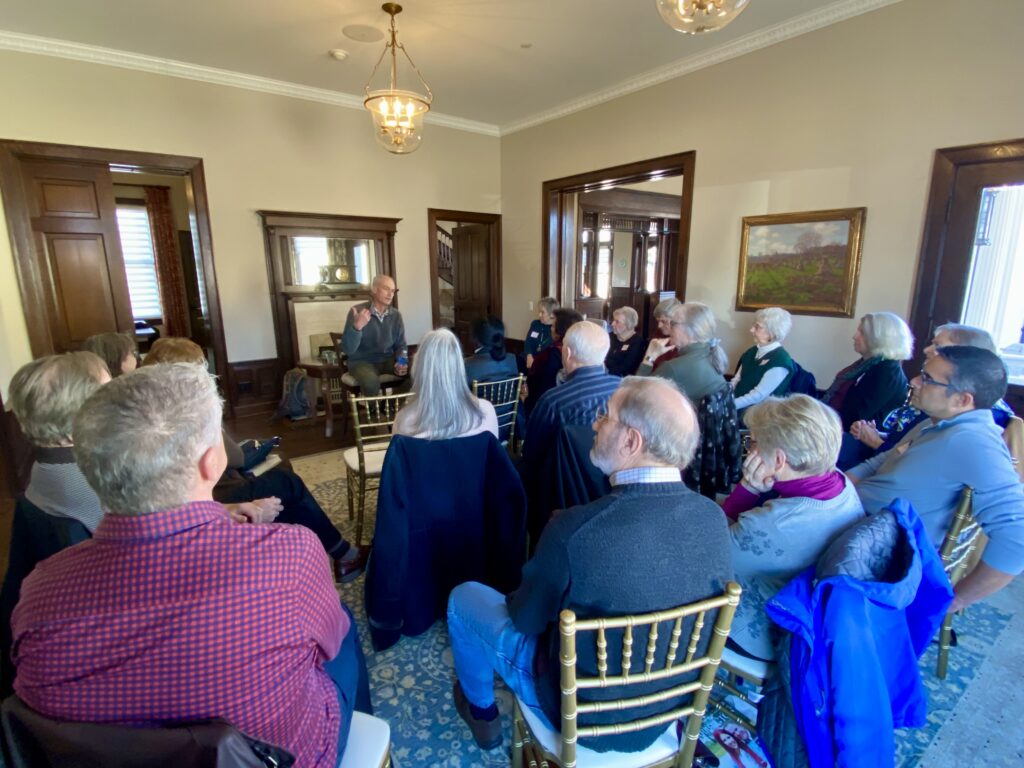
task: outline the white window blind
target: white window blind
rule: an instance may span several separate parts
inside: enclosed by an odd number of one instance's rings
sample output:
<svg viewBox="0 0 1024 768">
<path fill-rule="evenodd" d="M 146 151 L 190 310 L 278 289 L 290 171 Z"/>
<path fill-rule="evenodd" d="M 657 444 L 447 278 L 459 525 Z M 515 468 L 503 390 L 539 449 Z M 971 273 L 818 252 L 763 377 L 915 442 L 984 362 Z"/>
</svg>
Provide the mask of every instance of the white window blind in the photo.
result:
<svg viewBox="0 0 1024 768">
<path fill-rule="evenodd" d="M 118 224 L 134 320 L 160 319 L 162 315 L 152 238 L 148 214 L 144 205 L 118 205 L 116 210 Z"/>
</svg>

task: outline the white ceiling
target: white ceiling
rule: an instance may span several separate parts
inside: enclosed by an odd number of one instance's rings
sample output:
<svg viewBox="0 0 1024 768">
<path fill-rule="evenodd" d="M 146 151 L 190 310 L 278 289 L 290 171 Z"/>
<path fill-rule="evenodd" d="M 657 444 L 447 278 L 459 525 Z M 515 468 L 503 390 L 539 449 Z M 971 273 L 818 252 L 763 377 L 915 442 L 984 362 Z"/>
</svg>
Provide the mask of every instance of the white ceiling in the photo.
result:
<svg viewBox="0 0 1024 768">
<path fill-rule="evenodd" d="M 435 94 L 431 122 L 497 134 L 519 129 L 895 2 L 900 0 L 752 0 L 747 10 L 726 29 L 698 37 L 680 35 L 662 22 L 652 0 L 408 0 L 397 20 L 399 36 Z M 358 23 L 385 29 L 389 18 L 374 0 L 4 0 L 0 4 L 0 47 L 107 63 L 355 106 L 361 104 L 363 87 L 384 42 L 362 43 L 344 37 L 342 28 Z M 340 46 L 351 54 L 345 62 L 334 61 L 326 52 Z M 399 87 L 419 82 L 404 79 L 400 71 Z"/>
</svg>

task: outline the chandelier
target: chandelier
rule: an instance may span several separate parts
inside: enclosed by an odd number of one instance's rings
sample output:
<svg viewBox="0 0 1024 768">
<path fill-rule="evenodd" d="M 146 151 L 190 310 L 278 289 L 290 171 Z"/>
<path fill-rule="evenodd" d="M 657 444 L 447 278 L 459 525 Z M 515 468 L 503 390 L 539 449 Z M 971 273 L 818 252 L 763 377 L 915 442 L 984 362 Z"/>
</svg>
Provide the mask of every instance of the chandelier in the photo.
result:
<svg viewBox="0 0 1024 768">
<path fill-rule="evenodd" d="M 659 12 L 666 23 L 674 29 L 685 34 L 697 34 L 715 31 L 727 25 L 739 15 L 748 5 L 751 0 L 655 0 Z"/>
<path fill-rule="evenodd" d="M 382 4 L 382 9 L 390 15 L 390 40 L 385 46 L 364 88 L 364 105 L 374 120 L 376 141 L 393 154 L 408 154 L 420 147 L 423 116 L 429 111 L 432 100 L 432 92 L 402 44 L 398 42 L 395 16 L 403 10 L 401 5 L 391 2 Z M 414 91 L 399 89 L 397 85 L 397 53 L 400 49 L 427 92 L 425 96 Z M 390 75 L 388 88 L 371 90 L 371 86 L 381 62 L 390 53 Z"/>
</svg>

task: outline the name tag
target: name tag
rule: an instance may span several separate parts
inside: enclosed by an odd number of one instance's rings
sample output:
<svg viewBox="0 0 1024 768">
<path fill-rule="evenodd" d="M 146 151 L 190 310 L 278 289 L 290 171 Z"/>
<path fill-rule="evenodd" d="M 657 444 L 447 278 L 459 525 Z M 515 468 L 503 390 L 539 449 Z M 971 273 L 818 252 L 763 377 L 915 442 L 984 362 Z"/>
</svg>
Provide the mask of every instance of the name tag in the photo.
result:
<svg viewBox="0 0 1024 768">
<path fill-rule="evenodd" d="M 539 333 L 538 331 L 534 331 L 530 333 L 530 337 L 533 338 L 537 338 L 539 337 Z"/>
<path fill-rule="evenodd" d="M 628 343 L 627 345 L 624 345 L 621 347 L 621 351 L 627 351 L 629 347 Z"/>
<path fill-rule="evenodd" d="M 759 363 L 759 365 L 763 366 L 768 364 L 769 360 L 766 358 L 762 358 L 762 359 Z"/>
</svg>

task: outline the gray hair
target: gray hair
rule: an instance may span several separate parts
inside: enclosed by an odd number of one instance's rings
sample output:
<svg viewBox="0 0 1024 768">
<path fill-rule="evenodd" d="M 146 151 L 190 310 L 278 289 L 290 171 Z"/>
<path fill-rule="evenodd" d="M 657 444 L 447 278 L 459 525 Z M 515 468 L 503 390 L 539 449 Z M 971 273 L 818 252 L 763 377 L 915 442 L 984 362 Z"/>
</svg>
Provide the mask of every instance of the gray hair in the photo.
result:
<svg viewBox="0 0 1024 768">
<path fill-rule="evenodd" d="M 610 348 L 610 337 L 606 331 L 594 323 L 584 321 L 573 324 L 568 330 L 563 340 L 563 345 L 569 348 L 577 364 L 581 366 L 591 366 L 603 364 Z"/>
<path fill-rule="evenodd" d="M 956 323 L 947 323 L 936 328 L 933 335 L 936 336 L 940 333 L 945 333 L 950 339 L 953 345 L 977 347 L 998 354 L 995 344 L 990 334 L 986 330 L 973 326 Z"/>
<path fill-rule="evenodd" d="M 83 344 L 84 349 L 94 353 L 104 360 L 111 376 L 115 378 L 123 374 L 122 363 L 127 357 L 136 355 L 138 350 L 135 338 L 127 333 L 113 332 L 107 332 L 91 336 Z"/>
<path fill-rule="evenodd" d="M 633 307 L 625 306 L 613 310 L 613 317 L 618 316 L 620 317 L 625 325 L 627 330 L 634 330 L 639 322 L 639 315 Z"/>
<path fill-rule="evenodd" d="M 559 303 L 556 298 L 550 296 L 541 298 L 538 302 L 538 309 L 545 310 L 549 314 L 553 313 L 555 309 L 559 308 Z"/>
<path fill-rule="evenodd" d="M 860 320 L 860 328 L 867 344 L 868 357 L 880 357 L 893 360 L 909 360 L 913 353 L 914 338 L 908 325 L 899 315 L 889 312 L 866 313 Z"/>
<path fill-rule="evenodd" d="M 655 319 L 671 315 L 671 314 L 674 309 L 682 304 L 676 297 L 670 297 L 658 303 L 655 308 L 653 314 Z"/>
<path fill-rule="evenodd" d="M 617 396 L 619 422 L 623 425 L 635 429 L 642 437 L 647 455 L 661 462 L 684 470 L 692 460 L 698 445 L 700 434 L 696 412 L 691 403 L 671 380 L 653 377 L 630 376 L 625 378 L 613 396 Z"/>
<path fill-rule="evenodd" d="M 214 379 L 202 365 L 192 363 L 155 364 L 119 378 L 97 391 L 83 406 L 74 420 L 75 456 L 79 467 L 107 510 L 114 514 L 134 516 L 176 507 L 187 503 L 198 477 L 198 462 L 204 453 L 223 439 L 221 431 L 222 403 Z"/>
<path fill-rule="evenodd" d="M 772 342 L 781 342 L 786 338 L 792 327 L 792 317 L 789 312 L 782 308 L 778 307 L 769 307 L 758 310 L 755 314 L 755 321 L 761 323 L 769 333 Z"/>
<path fill-rule="evenodd" d="M 371 289 L 376 289 L 381 282 L 385 279 L 389 279 L 395 284 L 394 278 L 392 276 L 385 274 L 378 274 L 373 277 L 371 284 Z"/>
<path fill-rule="evenodd" d="M 484 417 L 477 398 L 472 395 L 467 384 L 465 366 L 459 341 L 451 331 L 443 328 L 426 333 L 421 341 L 412 364 L 412 377 L 415 393 L 410 400 L 408 407 L 412 434 L 426 433 L 428 439 L 447 439 L 468 431 L 479 425 Z"/>
<path fill-rule="evenodd" d="M 744 420 L 760 450 L 781 450 L 786 454 L 788 464 L 794 471 L 808 475 L 819 475 L 835 468 L 842 442 L 842 427 L 840 419 L 834 410 L 808 395 L 797 394 L 784 398 L 770 397 L 750 407 L 744 414 Z"/>
<path fill-rule="evenodd" d="M 698 302 L 688 302 L 679 305 L 672 310 L 672 324 L 683 328 L 693 343 L 709 343 L 711 363 L 717 373 L 724 373 L 727 365 L 727 356 L 715 335 L 717 326 L 716 320 L 713 312 L 708 305 Z"/>
<path fill-rule="evenodd" d="M 72 442 L 74 416 L 89 397 L 102 386 L 103 375 L 109 373 L 103 360 L 92 352 L 80 351 L 39 358 L 21 367 L 12 378 L 9 394 L 11 407 L 26 437 L 34 444 L 41 447 L 52 447 Z"/>
</svg>

